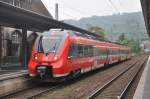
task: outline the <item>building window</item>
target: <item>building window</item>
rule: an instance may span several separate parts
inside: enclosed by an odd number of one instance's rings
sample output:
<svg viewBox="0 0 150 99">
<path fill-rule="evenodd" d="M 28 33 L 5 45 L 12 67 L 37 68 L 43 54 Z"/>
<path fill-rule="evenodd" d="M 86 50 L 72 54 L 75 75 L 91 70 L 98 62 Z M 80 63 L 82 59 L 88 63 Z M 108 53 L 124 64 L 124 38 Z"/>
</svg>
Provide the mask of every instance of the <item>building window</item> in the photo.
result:
<svg viewBox="0 0 150 99">
<path fill-rule="evenodd" d="M 21 39 L 22 41 L 21 32 L 17 30 L 13 32 L 11 36 L 12 45 L 11 46 L 11 55 L 14 56 L 18 56 L 16 57 L 20 56 L 21 52 Z"/>
<path fill-rule="evenodd" d="M 14 7 L 15 6 L 20 7 L 20 3 L 21 5 L 20 0 L 13 0 Z"/>
</svg>

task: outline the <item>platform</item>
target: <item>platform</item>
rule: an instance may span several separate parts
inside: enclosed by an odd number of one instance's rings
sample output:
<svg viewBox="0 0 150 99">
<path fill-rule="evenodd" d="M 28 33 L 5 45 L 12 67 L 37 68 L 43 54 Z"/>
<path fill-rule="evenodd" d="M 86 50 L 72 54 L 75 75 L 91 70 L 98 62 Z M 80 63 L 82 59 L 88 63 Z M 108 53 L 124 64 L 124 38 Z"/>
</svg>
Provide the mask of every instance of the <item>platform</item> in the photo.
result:
<svg viewBox="0 0 150 99">
<path fill-rule="evenodd" d="M 25 69 L 21 69 L 19 70 L 0 70 L 0 99 L 2 96 L 6 96 L 5 95 L 13 93 L 18 91 L 21 90 L 28 88 L 30 84 L 30 78 L 28 76 L 28 71 Z"/>
<path fill-rule="evenodd" d="M 150 55 L 146 64 L 146 66 L 144 70 L 138 85 L 134 95 L 133 99 L 150 99 Z"/>
<path fill-rule="evenodd" d="M 18 77 L 27 75 L 28 74 L 27 70 L 0 70 L 0 81 L 4 80 Z"/>
</svg>

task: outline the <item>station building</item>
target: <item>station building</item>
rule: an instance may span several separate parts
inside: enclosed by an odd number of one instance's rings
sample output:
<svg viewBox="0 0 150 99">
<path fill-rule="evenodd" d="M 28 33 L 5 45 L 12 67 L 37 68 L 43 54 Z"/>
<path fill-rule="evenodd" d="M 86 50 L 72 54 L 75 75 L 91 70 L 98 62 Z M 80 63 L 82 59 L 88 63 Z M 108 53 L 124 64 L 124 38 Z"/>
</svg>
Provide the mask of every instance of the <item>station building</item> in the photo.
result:
<svg viewBox="0 0 150 99">
<path fill-rule="evenodd" d="M 22 52 L 21 54 L 22 48 L 22 30 L 14 28 L 4 27 L 5 26 L 0 26 L 0 69 L 11 68 L 17 69 L 14 67 L 17 67 L 19 69 L 20 66 L 22 69 Z M 0 1 L 11 4 L 11 5 L 28 10 L 35 12 L 41 15 L 48 16 L 46 17 L 52 18 L 51 14 L 48 11 L 44 5 L 41 0 L 0 0 Z M 27 54 L 28 58 L 30 56 L 30 52 L 32 45 L 38 34 L 34 31 L 28 31 L 27 34 L 27 40 L 28 56 Z"/>
</svg>

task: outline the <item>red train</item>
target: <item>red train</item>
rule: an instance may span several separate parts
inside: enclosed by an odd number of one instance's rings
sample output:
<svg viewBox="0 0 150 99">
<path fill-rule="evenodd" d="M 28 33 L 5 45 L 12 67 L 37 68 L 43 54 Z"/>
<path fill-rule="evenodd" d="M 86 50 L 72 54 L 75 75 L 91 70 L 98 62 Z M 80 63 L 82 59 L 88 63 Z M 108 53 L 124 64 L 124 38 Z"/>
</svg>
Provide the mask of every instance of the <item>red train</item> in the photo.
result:
<svg viewBox="0 0 150 99">
<path fill-rule="evenodd" d="M 44 33 L 37 38 L 34 45 L 32 49 L 32 53 L 28 64 L 29 75 L 32 77 L 37 78 L 44 81 L 52 81 L 69 78 L 75 77 L 81 74 L 104 66 L 131 58 L 130 48 L 126 46 L 118 44 L 105 41 L 101 41 L 99 40 L 93 39 L 88 35 L 83 37 L 80 33 L 72 31 L 66 30 L 52 30 Z"/>
</svg>

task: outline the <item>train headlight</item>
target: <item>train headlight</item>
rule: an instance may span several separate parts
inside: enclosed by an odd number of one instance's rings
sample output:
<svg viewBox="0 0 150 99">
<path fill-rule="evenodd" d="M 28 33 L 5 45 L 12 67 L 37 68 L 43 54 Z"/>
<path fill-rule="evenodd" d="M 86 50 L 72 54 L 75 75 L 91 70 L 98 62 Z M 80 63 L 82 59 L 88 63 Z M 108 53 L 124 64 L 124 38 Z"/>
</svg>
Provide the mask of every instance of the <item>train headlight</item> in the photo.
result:
<svg viewBox="0 0 150 99">
<path fill-rule="evenodd" d="M 29 76 L 34 77 L 35 77 L 35 74 L 29 74 Z"/>
<path fill-rule="evenodd" d="M 38 55 L 36 53 L 34 56 L 35 61 L 36 60 L 38 60 Z"/>
<path fill-rule="evenodd" d="M 56 57 L 55 55 L 54 60 L 57 60 L 57 56 Z"/>
</svg>

